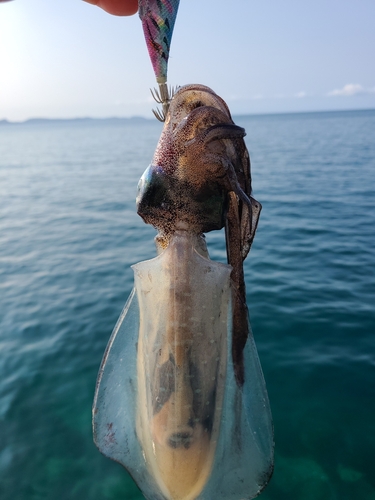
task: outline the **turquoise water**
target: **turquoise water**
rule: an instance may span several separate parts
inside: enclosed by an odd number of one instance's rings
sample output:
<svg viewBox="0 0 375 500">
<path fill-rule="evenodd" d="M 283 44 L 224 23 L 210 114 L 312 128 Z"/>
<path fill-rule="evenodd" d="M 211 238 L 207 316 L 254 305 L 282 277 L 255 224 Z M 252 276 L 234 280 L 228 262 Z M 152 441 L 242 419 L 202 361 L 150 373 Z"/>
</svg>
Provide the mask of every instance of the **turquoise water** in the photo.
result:
<svg viewBox="0 0 375 500">
<path fill-rule="evenodd" d="M 122 122 L 118 123 L 5 125 L 0 128 L 0 496 L 2 500 L 76 499 L 95 500 L 142 499 L 140 492 L 122 467 L 100 455 L 91 439 L 91 407 L 97 372 L 107 340 L 132 287 L 131 264 L 154 256 L 153 229 L 144 225 L 135 212 L 134 201 L 138 179 L 149 163 L 161 130 L 158 122 Z M 264 205 L 259 227 L 245 270 L 251 320 L 269 392 L 275 427 L 276 453 L 274 478 L 260 498 L 266 500 L 375 500 L 374 458 L 375 446 L 375 111 L 239 117 L 237 123 L 245 127 L 252 161 L 254 196 Z M 212 257 L 224 261 L 223 234 L 208 237 Z"/>
</svg>

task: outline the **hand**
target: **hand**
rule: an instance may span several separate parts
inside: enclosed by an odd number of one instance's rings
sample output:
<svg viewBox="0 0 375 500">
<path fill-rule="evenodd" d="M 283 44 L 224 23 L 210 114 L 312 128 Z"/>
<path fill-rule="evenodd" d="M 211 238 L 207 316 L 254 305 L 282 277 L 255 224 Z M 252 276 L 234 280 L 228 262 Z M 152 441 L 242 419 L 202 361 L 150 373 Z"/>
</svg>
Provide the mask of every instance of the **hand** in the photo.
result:
<svg viewBox="0 0 375 500">
<path fill-rule="evenodd" d="M 106 11 L 111 14 L 121 16 L 126 16 L 135 14 L 138 10 L 138 0 L 83 0 L 88 3 L 99 6 Z M 0 3 L 5 2 L 10 0 L 0 0 Z"/>
<path fill-rule="evenodd" d="M 83 0 L 86 2 L 95 5 L 102 8 L 107 12 L 114 15 L 121 16 L 126 16 L 135 14 L 138 10 L 138 0 Z"/>
</svg>

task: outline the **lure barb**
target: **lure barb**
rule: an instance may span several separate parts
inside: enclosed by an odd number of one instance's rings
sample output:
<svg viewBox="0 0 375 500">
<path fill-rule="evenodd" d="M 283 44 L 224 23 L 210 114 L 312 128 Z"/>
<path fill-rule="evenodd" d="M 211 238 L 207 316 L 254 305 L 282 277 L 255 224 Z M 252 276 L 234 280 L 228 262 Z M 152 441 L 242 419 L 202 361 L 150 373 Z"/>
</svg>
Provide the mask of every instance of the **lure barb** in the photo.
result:
<svg viewBox="0 0 375 500">
<path fill-rule="evenodd" d="M 156 109 L 152 109 L 153 114 L 159 121 L 164 122 L 168 112 L 169 108 L 170 102 L 178 87 L 168 87 L 166 83 L 160 83 L 159 86 L 159 91 L 155 88 L 150 90 L 152 96 L 157 103 L 162 105 L 162 110 Z"/>
</svg>

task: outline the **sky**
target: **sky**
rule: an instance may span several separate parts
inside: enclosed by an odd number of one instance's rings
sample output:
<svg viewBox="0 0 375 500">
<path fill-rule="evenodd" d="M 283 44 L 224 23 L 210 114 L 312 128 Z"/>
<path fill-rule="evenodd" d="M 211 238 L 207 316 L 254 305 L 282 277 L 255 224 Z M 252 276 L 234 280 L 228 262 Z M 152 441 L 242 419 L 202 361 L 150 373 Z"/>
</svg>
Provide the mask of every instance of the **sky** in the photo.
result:
<svg viewBox="0 0 375 500">
<path fill-rule="evenodd" d="M 375 108 L 375 0 L 369 0 L 225 0 L 181 0 L 171 47 L 168 81 L 171 85 L 198 83 L 208 85 L 227 102 L 233 114 L 250 114 Z M 156 84 L 138 16 L 116 17 L 80 0 L 14 0 L 0 4 L 0 120 L 20 121 L 34 117 L 60 118 L 152 116 L 151 109 L 155 105 L 148 89 Z"/>
</svg>

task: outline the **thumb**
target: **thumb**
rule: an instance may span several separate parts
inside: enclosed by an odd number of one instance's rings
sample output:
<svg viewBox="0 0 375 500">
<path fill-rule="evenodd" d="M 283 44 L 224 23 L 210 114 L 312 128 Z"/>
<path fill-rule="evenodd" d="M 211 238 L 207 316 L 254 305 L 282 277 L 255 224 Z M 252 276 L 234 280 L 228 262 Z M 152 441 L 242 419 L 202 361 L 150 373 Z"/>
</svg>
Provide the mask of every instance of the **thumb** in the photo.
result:
<svg viewBox="0 0 375 500">
<path fill-rule="evenodd" d="M 121 16 L 127 16 L 135 14 L 138 10 L 138 0 L 82 0 L 88 3 L 98 6 L 107 12 L 114 15 Z"/>
</svg>

